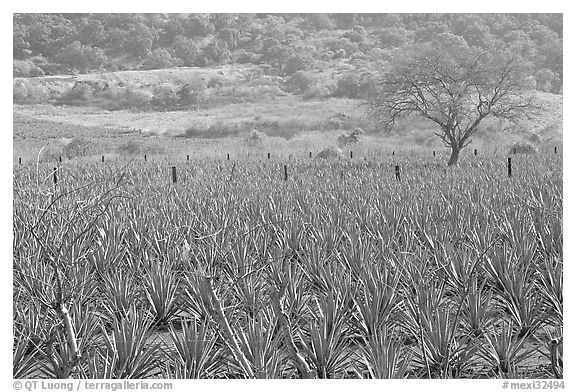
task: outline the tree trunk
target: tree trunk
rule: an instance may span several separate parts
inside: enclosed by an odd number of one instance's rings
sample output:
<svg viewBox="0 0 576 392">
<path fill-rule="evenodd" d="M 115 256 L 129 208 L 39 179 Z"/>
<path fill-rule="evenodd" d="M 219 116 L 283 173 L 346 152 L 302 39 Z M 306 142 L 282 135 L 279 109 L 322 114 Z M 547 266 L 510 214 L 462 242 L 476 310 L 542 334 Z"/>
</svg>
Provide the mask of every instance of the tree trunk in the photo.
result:
<svg viewBox="0 0 576 392">
<path fill-rule="evenodd" d="M 448 166 L 452 166 L 457 164 L 458 158 L 459 157 L 460 147 L 456 146 L 452 146 L 452 152 L 450 158 L 448 162 Z"/>
</svg>

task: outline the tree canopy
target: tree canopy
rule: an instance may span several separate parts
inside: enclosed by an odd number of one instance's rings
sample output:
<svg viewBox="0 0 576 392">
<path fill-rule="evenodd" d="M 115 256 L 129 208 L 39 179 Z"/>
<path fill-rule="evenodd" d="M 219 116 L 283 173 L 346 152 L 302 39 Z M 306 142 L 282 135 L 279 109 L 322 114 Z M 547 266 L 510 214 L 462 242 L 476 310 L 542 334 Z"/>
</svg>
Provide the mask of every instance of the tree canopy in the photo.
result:
<svg viewBox="0 0 576 392">
<path fill-rule="evenodd" d="M 460 150 L 468 145 L 482 120 L 489 116 L 514 121 L 520 116 L 535 112 L 539 109 L 527 93 L 531 64 L 510 52 L 490 52 L 477 49 L 461 49 L 456 52 L 450 53 L 437 47 L 426 46 L 396 60 L 390 70 L 381 75 L 376 93 L 372 99 L 367 102 L 368 113 L 378 126 L 385 129 L 392 129 L 399 118 L 415 114 L 424 117 L 437 125 L 439 129 L 435 134 L 453 151 L 448 165 L 456 164 Z"/>
</svg>

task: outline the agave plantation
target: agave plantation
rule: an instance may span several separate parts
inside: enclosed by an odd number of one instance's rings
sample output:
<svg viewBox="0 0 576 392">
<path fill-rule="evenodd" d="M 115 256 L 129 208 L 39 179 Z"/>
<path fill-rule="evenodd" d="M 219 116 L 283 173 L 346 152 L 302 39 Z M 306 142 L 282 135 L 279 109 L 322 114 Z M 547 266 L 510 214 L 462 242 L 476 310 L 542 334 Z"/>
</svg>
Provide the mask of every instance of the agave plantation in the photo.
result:
<svg viewBox="0 0 576 392">
<path fill-rule="evenodd" d="M 13 220 L 13 378 L 138 379 L 220 379 L 563 378 L 562 77 L 562 15 L 388 15 L 142 15 L 24 14 L 15 16 Z M 99 70 L 108 72 L 91 75 L 58 75 Z M 443 57 L 435 48 L 440 45 L 454 57 Z M 506 126 L 505 120 L 525 122 Z"/>
<path fill-rule="evenodd" d="M 261 159 L 196 161 L 179 163 L 179 183 L 171 183 L 166 162 L 67 163 L 60 167 L 58 183 L 54 186 L 50 166 L 23 165 L 14 172 L 14 377 L 166 378 L 331 378 L 476 377 L 533 378 L 562 376 L 556 344 L 562 335 L 562 183 L 560 155 L 518 158 L 518 173 L 509 179 L 501 156 L 472 157 L 447 173 L 428 157 L 394 158 L 403 166 L 401 182 L 392 175 L 392 158 L 314 160 L 299 157 L 290 161 L 290 179 L 284 182 L 277 162 Z M 77 347 L 71 348 L 55 304 L 67 306 Z M 198 176 L 195 166 L 204 168 Z"/>
</svg>

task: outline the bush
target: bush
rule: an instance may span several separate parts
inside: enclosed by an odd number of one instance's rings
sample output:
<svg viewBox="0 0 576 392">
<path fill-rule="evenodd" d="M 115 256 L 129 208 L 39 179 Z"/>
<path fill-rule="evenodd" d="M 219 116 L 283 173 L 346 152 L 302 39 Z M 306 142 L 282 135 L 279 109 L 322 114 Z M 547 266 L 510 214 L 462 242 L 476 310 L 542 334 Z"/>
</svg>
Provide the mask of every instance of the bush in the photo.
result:
<svg viewBox="0 0 576 392">
<path fill-rule="evenodd" d="M 338 142 L 340 146 L 345 146 L 358 143 L 359 142 L 361 137 L 364 133 L 361 128 L 356 128 L 353 132 L 348 135 L 344 134 L 342 135 L 338 138 Z"/>
<path fill-rule="evenodd" d="M 204 102 L 208 99 L 209 95 L 205 82 L 201 79 L 198 79 L 191 81 L 180 88 L 180 89 L 177 93 L 178 97 L 178 101 L 180 105 L 196 105 Z"/>
<path fill-rule="evenodd" d="M 349 41 L 347 38 L 331 38 L 323 41 L 322 44 L 327 50 L 332 51 L 336 55 L 342 57 L 349 57 L 354 53 L 359 51 L 358 45 Z"/>
<path fill-rule="evenodd" d="M 164 48 L 157 48 L 150 53 L 146 58 L 142 66 L 142 68 L 146 70 L 159 69 L 169 68 L 173 66 L 177 65 L 182 61 L 173 58 L 168 50 Z"/>
<path fill-rule="evenodd" d="M 367 72 L 359 75 L 354 72 L 350 73 L 346 74 L 337 81 L 337 84 L 332 94 L 333 97 L 345 97 L 355 99 L 365 98 L 370 96 L 374 93 L 377 82 L 375 77 Z"/>
<path fill-rule="evenodd" d="M 89 84 L 81 83 L 77 83 L 74 87 L 62 94 L 59 100 L 61 102 L 84 101 L 88 101 L 93 97 L 92 90 L 91 86 Z"/>
<path fill-rule="evenodd" d="M 342 158 L 345 156 L 340 148 L 333 146 L 329 146 L 331 147 L 324 148 L 321 152 L 317 154 L 317 158 L 328 159 L 335 159 Z"/>
<path fill-rule="evenodd" d="M 286 75 L 290 75 L 295 73 L 299 71 L 307 70 L 313 67 L 315 61 L 313 57 L 307 54 L 302 55 L 298 54 L 293 54 L 286 59 L 282 69 Z"/>
<path fill-rule="evenodd" d="M 78 41 L 74 41 L 62 49 L 56 58 L 56 61 L 61 64 L 66 66 L 84 71 L 92 69 L 99 69 L 108 60 L 102 49 L 93 47 L 89 45 L 83 45 Z"/>
<path fill-rule="evenodd" d="M 32 61 L 26 60 L 27 61 L 13 60 L 13 77 L 36 77 L 44 75 L 44 71 L 39 67 L 35 65 Z"/>
<path fill-rule="evenodd" d="M 535 145 L 528 141 L 519 141 L 512 145 L 512 146 L 509 151 L 509 154 L 534 154 L 538 152 L 538 151 Z"/>
<path fill-rule="evenodd" d="M 47 103 L 50 97 L 48 90 L 44 87 L 40 85 L 30 83 L 29 81 L 13 81 L 13 101 L 16 103 Z"/>
<path fill-rule="evenodd" d="M 88 155 L 90 151 L 92 143 L 87 140 L 82 138 L 73 138 L 69 143 L 65 145 L 63 149 L 63 153 L 68 159 L 72 159 L 78 157 L 82 157 Z"/>
<path fill-rule="evenodd" d="M 181 35 L 175 37 L 171 52 L 172 56 L 182 61 L 182 65 L 187 66 L 193 66 L 195 63 L 199 55 L 199 51 L 193 39 L 188 38 Z"/>
<path fill-rule="evenodd" d="M 257 64 L 259 63 L 260 55 L 250 52 L 247 51 L 243 49 L 240 49 L 235 53 L 234 57 L 236 62 L 240 64 Z"/>
<path fill-rule="evenodd" d="M 155 106 L 160 107 L 169 108 L 175 106 L 180 102 L 179 91 L 175 85 L 166 83 L 155 87 L 153 91 L 153 96 L 151 100 L 151 104 Z"/>
<path fill-rule="evenodd" d="M 250 132 L 244 140 L 247 145 L 251 147 L 255 147 L 261 145 L 265 139 L 267 135 L 255 129 L 251 131 Z"/>
<path fill-rule="evenodd" d="M 294 93 L 302 93 L 307 90 L 313 87 L 316 82 L 314 77 L 310 73 L 302 71 L 299 71 L 288 77 L 285 78 L 283 90 L 287 92 Z"/>
<path fill-rule="evenodd" d="M 115 151 L 119 154 L 124 155 L 135 155 L 141 151 L 141 147 L 134 141 L 130 140 L 116 147 Z"/>
<path fill-rule="evenodd" d="M 129 87 L 125 91 L 125 98 L 124 100 L 126 107 L 132 107 L 137 108 L 144 107 L 150 105 L 153 97 L 152 94 L 153 93 Z"/>
<path fill-rule="evenodd" d="M 305 30 L 314 30 L 318 31 L 325 30 L 331 30 L 335 27 L 335 23 L 329 15 L 321 13 L 313 13 L 307 14 L 302 22 L 300 27 Z"/>
</svg>

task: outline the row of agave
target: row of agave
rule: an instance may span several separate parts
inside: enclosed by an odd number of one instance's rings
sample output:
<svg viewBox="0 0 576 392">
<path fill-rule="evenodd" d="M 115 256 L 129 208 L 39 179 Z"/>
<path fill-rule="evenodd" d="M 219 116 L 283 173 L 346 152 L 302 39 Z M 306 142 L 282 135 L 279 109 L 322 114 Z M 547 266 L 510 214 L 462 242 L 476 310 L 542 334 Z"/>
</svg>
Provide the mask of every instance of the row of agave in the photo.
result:
<svg viewBox="0 0 576 392">
<path fill-rule="evenodd" d="M 423 157 L 402 161 L 402 180 L 396 180 L 389 159 L 334 161 L 290 161 L 290 181 L 284 181 L 277 166 L 266 161 L 224 162 L 206 160 L 179 166 L 179 183 L 171 184 L 166 164 L 69 164 L 59 169 L 59 183 L 54 186 L 46 168 L 25 165 L 14 172 L 13 314 L 14 326 L 13 372 L 14 378 L 363 378 L 562 377 L 561 341 L 563 320 L 562 177 L 560 158 L 552 156 L 526 160 L 513 178 L 508 178 L 499 157 L 476 159 L 446 171 Z M 73 325 L 69 329 L 56 308 L 66 305 Z"/>
</svg>

